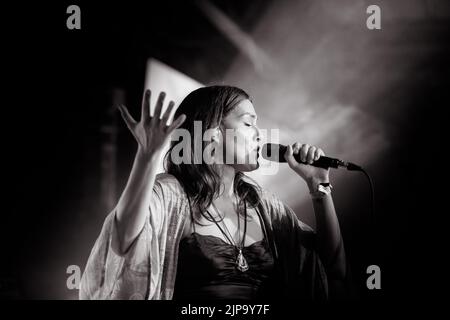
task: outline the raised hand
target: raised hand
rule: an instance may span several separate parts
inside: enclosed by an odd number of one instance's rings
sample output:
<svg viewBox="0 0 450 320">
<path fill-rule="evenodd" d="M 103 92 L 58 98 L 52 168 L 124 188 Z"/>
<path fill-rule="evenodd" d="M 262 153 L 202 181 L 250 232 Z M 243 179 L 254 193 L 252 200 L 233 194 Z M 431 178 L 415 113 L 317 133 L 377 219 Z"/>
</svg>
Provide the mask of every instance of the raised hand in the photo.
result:
<svg viewBox="0 0 450 320">
<path fill-rule="evenodd" d="M 136 121 L 130 114 L 127 108 L 121 104 L 118 107 L 127 126 L 135 138 L 138 144 L 138 152 L 146 156 L 149 156 L 161 152 L 165 144 L 168 140 L 172 131 L 179 127 L 184 122 L 187 117 L 183 114 L 181 115 L 170 124 L 167 124 L 169 117 L 174 106 L 174 102 L 170 101 L 167 109 L 161 117 L 162 109 L 166 93 L 161 91 L 155 106 L 155 111 L 153 116 L 150 115 L 150 100 L 151 94 L 150 90 L 146 90 L 143 98 L 140 122 Z"/>
</svg>

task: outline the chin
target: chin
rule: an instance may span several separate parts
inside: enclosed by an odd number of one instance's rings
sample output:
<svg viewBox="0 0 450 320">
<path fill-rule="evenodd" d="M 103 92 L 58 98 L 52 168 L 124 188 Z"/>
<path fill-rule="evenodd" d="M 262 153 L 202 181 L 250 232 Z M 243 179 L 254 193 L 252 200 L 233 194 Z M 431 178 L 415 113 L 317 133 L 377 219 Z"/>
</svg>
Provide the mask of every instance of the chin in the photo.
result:
<svg viewBox="0 0 450 320">
<path fill-rule="evenodd" d="M 258 161 L 257 163 L 251 164 L 239 164 L 234 166 L 236 170 L 237 171 L 246 172 L 250 172 L 258 169 L 260 165 Z"/>
</svg>

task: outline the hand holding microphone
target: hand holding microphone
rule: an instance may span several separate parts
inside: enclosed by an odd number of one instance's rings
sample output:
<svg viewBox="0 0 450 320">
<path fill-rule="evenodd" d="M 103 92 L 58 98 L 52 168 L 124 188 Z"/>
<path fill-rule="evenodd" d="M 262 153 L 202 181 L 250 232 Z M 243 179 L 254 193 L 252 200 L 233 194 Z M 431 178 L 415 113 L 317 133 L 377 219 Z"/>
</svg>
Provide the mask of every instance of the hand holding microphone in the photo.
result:
<svg viewBox="0 0 450 320">
<path fill-rule="evenodd" d="M 343 161 L 335 158 L 326 157 L 322 149 L 306 144 L 301 144 L 297 142 L 292 145 L 287 146 L 269 143 L 264 145 L 262 151 L 262 157 L 268 160 L 278 162 L 285 163 L 287 162 L 292 169 L 305 180 L 310 188 L 315 188 L 314 186 L 321 183 L 329 183 L 329 168 L 335 168 L 344 167 L 348 170 L 352 170 L 363 171 L 362 168 L 352 163 Z"/>
<path fill-rule="evenodd" d="M 302 156 L 306 154 L 299 153 L 293 152 L 293 156 L 296 161 L 303 164 L 307 164 L 317 167 L 325 169 L 332 168 L 336 168 L 343 167 L 350 171 L 363 171 L 361 167 L 355 164 L 350 162 L 346 162 L 338 159 L 324 156 L 323 151 L 319 148 L 318 150 L 322 151 L 322 153 L 317 160 L 313 156 L 313 163 L 308 163 L 307 158 L 303 160 Z M 263 146 L 262 153 L 262 157 L 266 159 L 266 160 L 284 163 L 288 162 L 285 157 L 288 147 L 284 145 L 271 143 L 268 143 Z M 309 150 L 311 146 L 304 144 L 303 145 L 298 143 L 299 146 L 302 146 L 302 150 L 308 155 Z"/>
<path fill-rule="evenodd" d="M 301 144 L 297 142 L 292 145 L 288 145 L 283 155 L 291 169 L 304 179 L 307 184 L 312 188 L 320 183 L 329 183 L 329 169 L 313 165 L 314 162 L 319 160 L 319 158 L 325 155 L 322 149 L 306 144 Z"/>
<path fill-rule="evenodd" d="M 291 168 L 294 167 L 296 172 L 300 175 L 308 176 L 317 174 L 318 179 L 324 179 L 327 183 L 329 168 L 336 168 L 343 167 L 350 171 L 360 171 L 366 176 L 370 185 L 371 195 L 371 205 L 372 217 L 375 218 L 375 195 L 373 182 L 369 174 L 360 166 L 350 162 L 346 162 L 338 159 L 324 156 L 323 151 L 319 148 L 313 147 L 306 145 L 294 144 L 293 146 L 298 148 L 299 152 L 295 152 L 292 146 L 287 147 L 283 145 L 268 143 L 263 146 L 262 151 L 262 157 L 268 160 L 283 163 L 288 162 Z M 322 168 L 317 171 L 307 170 L 306 167 L 313 167 Z M 311 189 L 311 181 L 306 180 L 306 181 Z M 297 164 L 293 163 L 293 158 Z"/>
</svg>

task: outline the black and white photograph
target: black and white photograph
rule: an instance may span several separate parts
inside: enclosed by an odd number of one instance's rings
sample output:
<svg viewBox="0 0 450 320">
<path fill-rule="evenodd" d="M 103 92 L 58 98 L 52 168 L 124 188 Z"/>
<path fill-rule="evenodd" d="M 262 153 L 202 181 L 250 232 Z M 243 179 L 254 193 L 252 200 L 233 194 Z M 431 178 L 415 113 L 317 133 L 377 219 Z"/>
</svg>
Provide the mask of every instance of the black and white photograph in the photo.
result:
<svg viewBox="0 0 450 320">
<path fill-rule="evenodd" d="M 5 91 L 3 121 L 5 195 L 1 226 L 0 300 L 168 300 L 176 318 L 240 318 L 269 316 L 279 302 L 299 307 L 322 304 L 377 306 L 393 302 L 444 298 L 435 287 L 445 288 L 445 250 L 440 227 L 445 227 L 447 186 L 445 109 L 449 106 L 450 40 L 450 2 L 445 0 L 275 0 L 173 0 L 165 1 L 80 1 L 38 2 L 7 4 L 2 10 Z"/>
</svg>

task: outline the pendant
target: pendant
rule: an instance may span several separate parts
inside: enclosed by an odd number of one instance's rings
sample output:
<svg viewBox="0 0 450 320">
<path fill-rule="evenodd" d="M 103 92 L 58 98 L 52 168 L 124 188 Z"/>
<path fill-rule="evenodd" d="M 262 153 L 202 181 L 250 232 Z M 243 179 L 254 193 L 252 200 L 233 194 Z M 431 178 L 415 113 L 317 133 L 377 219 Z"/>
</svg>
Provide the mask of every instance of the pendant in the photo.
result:
<svg viewBox="0 0 450 320">
<path fill-rule="evenodd" d="M 248 270 L 249 268 L 248 264 L 245 258 L 242 253 L 242 249 L 238 249 L 239 251 L 239 253 L 237 257 L 236 263 L 237 265 L 237 269 L 242 272 L 244 272 Z"/>
</svg>

